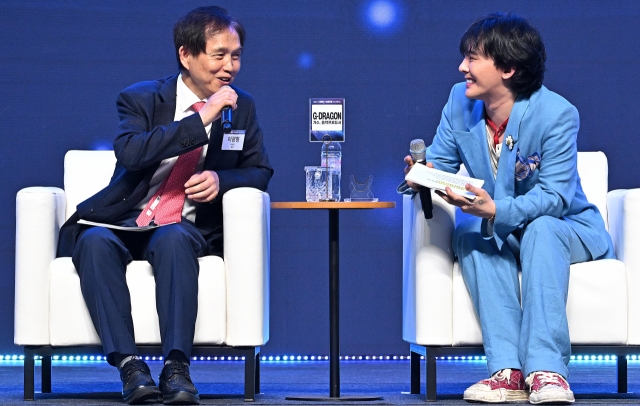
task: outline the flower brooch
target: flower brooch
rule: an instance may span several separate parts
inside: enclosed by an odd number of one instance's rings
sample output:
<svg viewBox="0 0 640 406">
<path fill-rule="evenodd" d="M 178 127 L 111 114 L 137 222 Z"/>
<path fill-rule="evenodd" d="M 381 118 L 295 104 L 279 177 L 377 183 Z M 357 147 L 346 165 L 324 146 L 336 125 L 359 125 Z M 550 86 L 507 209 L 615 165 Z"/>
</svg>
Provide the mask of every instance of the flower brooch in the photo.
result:
<svg viewBox="0 0 640 406">
<path fill-rule="evenodd" d="M 513 150 L 514 144 L 515 146 L 515 141 L 512 136 L 513 135 L 508 135 L 505 141 L 506 144 L 510 151 Z"/>
</svg>

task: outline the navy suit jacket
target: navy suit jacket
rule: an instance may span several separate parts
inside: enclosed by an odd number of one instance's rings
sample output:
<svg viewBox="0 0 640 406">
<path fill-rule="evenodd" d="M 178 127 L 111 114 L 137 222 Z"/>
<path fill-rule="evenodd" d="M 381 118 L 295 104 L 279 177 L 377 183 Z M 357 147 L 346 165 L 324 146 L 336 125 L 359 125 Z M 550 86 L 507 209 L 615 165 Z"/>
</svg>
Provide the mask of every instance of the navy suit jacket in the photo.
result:
<svg viewBox="0 0 640 406">
<path fill-rule="evenodd" d="M 233 114 L 233 128 L 247 131 L 242 151 L 222 151 L 223 132 L 219 120 L 212 123 L 210 137 L 208 137 L 199 114 L 194 114 L 179 121 L 174 121 L 178 74 L 158 80 L 141 82 L 129 87 L 120 93 L 117 100 L 117 108 L 120 120 L 114 146 L 114 150 L 117 160 L 113 175 L 108 186 L 77 206 L 77 210 L 62 227 L 60 231 L 57 253 L 59 257 L 72 255 L 78 234 L 85 226 L 76 223 L 80 219 L 113 224 L 117 222 L 136 208 L 147 195 L 151 178 L 163 159 L 174 157 L 208 144 L 203 170 L 214 170 L 219 176 L 219 194 L 213 202 L 196 205 L 196 225 L 208 243 L 210 253 L 222 253 L 222 197 L 226 191 L 239 187 L 252 187 L 265 191 L 273 172 L 263 142 L 263 136 L 257 120 L 254 102 L 250 95 L 234 87 L 238 95 L 237 108 Z"/>
<path fill-rule="evenodd" d="M 465 97 L 465 83 L 460 83 L 453 87 L 447 104 L 444 108 L 439 126 L 432 144 L 427 150 L 427 161 L 432 162 L 435 168 L 455 174 L 463 162 L 470 176 L 485 180 L 483 187 L 495 201 L 496 211 L 492 237 L 500 248 L 509 234 L 541 216 L 551 216 L 565 220 L 575 231 L 595 259 L 614 257 L 613 246 L 598 208 L 588 201 L 582 189 L 577 169 L 577 139 L 579 120 L 577 109 L 565 99 L 543 86 L 529 97 L 518 97 L 512 109 L 506 129 L 496 178 L 494 178 L 488 150 L 483 102 Z M 516 162 L 518 154 L 524 159 L 537 153 L 540 158 L 539 167 L 523 180 L 516 180 Z M 512 149 L 508 148 L 507 139 L 512 140 Z M 486 219 L 481 228 L 486 231 Z"/>
</svg>

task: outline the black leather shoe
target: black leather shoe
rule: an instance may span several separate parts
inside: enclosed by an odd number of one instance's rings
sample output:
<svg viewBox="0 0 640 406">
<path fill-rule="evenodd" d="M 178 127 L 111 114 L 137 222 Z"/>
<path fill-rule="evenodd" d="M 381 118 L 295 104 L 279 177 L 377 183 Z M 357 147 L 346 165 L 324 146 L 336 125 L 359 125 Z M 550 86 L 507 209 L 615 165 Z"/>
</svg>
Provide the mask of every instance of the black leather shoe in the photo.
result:
<svg viewBox="0 0 640 406">
<path fill-rule="evenodd" d="M 162 392 L 164 404 L 179 405 L 195 405 L 199 404 L 199 394 L 192 382 L 189 371 L 189 364 L 177 361 L 173 361 L 165 364 L 159 378 L 159 386 Z"/>
<path fill-rule="evenodd" d="M 123 384 L 122 394 L 125 402 L 129 404 L 139 404 L 149 400 L 158 401 L 162 394 L 151 376 L 149 368 L 145 362 L 138 358 L 134 358 L 124 364 L 120 371 L 120 377 Z"/>
</svg>

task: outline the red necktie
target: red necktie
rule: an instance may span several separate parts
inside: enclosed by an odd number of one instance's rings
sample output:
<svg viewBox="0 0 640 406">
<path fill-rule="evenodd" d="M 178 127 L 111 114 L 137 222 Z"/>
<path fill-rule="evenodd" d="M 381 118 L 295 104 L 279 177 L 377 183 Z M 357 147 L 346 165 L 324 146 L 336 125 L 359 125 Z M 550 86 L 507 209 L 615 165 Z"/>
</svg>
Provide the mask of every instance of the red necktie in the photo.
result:
<svg viewBox="0 0 640 406">
<path fill-rule="evenodd" d="M 141 227 L 149 225 L 152 219 L 156 225 L 161 225 L 180 222 L 184 203 L 186 197 L 184 185 L 194 173 L 203 147 L 201 147 L 179 156 L 169 175 L 165 179 L 155 194 L 149 201 L 136 220 L 137 225 Z M 197 112 L 204 106 L 205 102 L 196 102 L 190 107 Z"/>
<path fill-rule="evenodd" d="M 494 137 L 494 147 L 498 145 L 500 143 L 499 140 L 500 136 L 504 134 L 509 119 L 505 120 L 498 128 L 488 117 L 486 117 L 486 121 L 489 126 L 494 132 L 493 139 Z"/>
</svg>

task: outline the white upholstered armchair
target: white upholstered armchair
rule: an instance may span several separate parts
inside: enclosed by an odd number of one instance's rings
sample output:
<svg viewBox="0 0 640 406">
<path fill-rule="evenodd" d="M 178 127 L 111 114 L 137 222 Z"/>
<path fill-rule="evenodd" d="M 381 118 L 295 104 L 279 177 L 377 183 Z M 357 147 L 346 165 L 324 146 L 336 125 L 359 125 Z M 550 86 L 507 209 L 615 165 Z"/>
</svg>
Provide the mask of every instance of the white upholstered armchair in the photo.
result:
<svg viewBox="0 0 640 406">
<path fill-rule="evenodd" d="M 24 399 L 34 399 L 34 357 L 42 357 L 42 392 L 51 392 L 51 356 L 58 354 L 101 354 L 102 348 L 82 296 L 78 275 L 70 258 L 55 258 L 59 227 L 75 210 L 76 205 L 106 186 L 113 172 L 115 157 L 112 151 L 70 151 L 65 156 L 64 189 L 49 187 L 30 187 L 19 191 L 16 200 L 15 320 L 14 343 L 25 348 Z M 223 196 L 224 259 L 214 256 L 200 258 L 198 310 L 193 351 L 193 356 L 216 355 L 233 355 L 245 357 L 245 400 L 252 400 L 259 389 L 259 348 L 269 340 L 269 286 L 270 200 L 268 194 L 253 188 L 238 188 L 228 192 Z M 161 355 L 159 324 L 155 304 L 155 283 L 150 265 L 145 261 L 134 261 L 128 266 L 126 277 L 130 292 L 136 342 L 144 354 Z"/>
<path fill-rule="evenodd" d="M 614 243 L 617 259 L 601 260 L 571 265 L 567 312 L 573 353 L 606 354 L 617 355 L 618 381 L 618 392 L 627 392 L 627 354 L 640 352 L 640 207 L 640 189 L 608 191 L 608 168 L 606 156 L 601 152 L 580 152 L 578 156 L 578 169 L 584 191 L 589 201 L 597 206 L 602 214 Z M 432 219 L 425 221 L 418 195 L 415 199 L 405 195 L 403 202 L 403 339 L 411 344 L 411 393 L 420 393 L 420 354 L 426 357 L 427 400 L 436 401 L 436 357 L 451 355 L 483 355 L 481 330 L 473 306 L 451 247 L 451 240 L 457 216 L 465 215 L 433 193 L 434 214 Z"/>
</svg>

